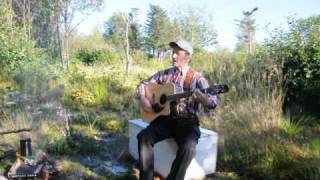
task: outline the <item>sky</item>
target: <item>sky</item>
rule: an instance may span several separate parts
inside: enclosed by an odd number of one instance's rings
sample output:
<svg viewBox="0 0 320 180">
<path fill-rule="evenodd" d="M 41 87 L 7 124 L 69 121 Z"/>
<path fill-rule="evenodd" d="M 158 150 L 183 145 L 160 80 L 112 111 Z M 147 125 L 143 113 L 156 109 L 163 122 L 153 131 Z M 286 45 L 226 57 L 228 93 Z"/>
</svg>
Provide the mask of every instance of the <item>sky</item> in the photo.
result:
<svg viewBox="0 0 320 180">
<path fill-rule="evenodd" d="M 76 14 L 73 23 L 77 24 L 81 22 L 77 27 L 77 32 L 81 34 L 88 35 L 96 28 L 103 30 L 103 23 L 116 12 L 130 12 L 131 8 L 140 8 L 140 22 L 144 24 L 146 19 L 146 14 L 148 13 L 150 4 L 158 5 L 168 12 L 169 16 L 177 13 L 183 9 L 190 8 L 198 8 L 202 9 L 204 13 L 207 13 L 213 16 L 213 24 L 218 36 L 218 48 L 225 48 L 234 49 L 237 42 L 236 33 L 237 35 L 237 27 L 235 24 L 235 19 L 241 19 L 243 16 L 242 12 L 251 10 L 255 7 L 260 8 L 255 13 L 254 17 L 256 21 L 257 28 L 256 33 L 256 41 L 261 42 L 268 37 L 267 31 L 277 28 L 287 29 L 287 17 L 292 16 L 299 18 L 306 18 L 313 15 L 320 15 L 320 0 L 104 0 L 104 4 L 99 12 L 93 12 L 86 15 L 80 14 Z"/>
</svg>

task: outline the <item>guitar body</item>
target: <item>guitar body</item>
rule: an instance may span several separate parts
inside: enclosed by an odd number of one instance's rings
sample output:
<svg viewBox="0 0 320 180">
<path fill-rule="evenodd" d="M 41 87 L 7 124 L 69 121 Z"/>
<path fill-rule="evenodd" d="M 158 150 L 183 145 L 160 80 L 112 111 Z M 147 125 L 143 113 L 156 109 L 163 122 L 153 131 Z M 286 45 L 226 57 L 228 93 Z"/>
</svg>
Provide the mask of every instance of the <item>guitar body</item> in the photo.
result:
<svg viewBox="0 0 320 180">
<path fill-rule="evenodd" d="M 161 108 L 162 110 L 159 112 L 145 112 L 141 107 L 141 111 L 142 119 L 146 122 L 151 122 L 159 116 L 164 115 L 169 115 L 170 113 L 170 108 L 169 101 L 164 102 L 164 103 L 160 101 L 161 97 L 173 95 L 175 94 L 175 87 L 173 83 L 161 85 L 159 84 L 152 84 L 154 83 L 146 85 L 145 89 L 146 97 L 152 104 L 158 104 Z"/>
<path fill-rule="evenodd" d="M 153 111 L 151 112 L 145 112 L 142 107 L 141 109 L 141 113 L 142 119 L 146 122 L 151 122 L 158 117 L 162 115 L 169 115 L 170 113 L 170 102 L 178 99 L 187 97 L 191 96 L 193 92 L 189 91 L 183 92 L 183 88 L 178 85 L 172 84 L 174 83 L 165 84 L 159 85 L 161 84 L 153 84 L 153 83 L 145 86 L 145 95 L 146 97 L 150 102 L 152 106 Z M 217 95 L 218 94 L 228 92 L 229 89 L 227 85 L 223 84 L 219 85 L 214 85 L 205 89 L 200 89 L 201 92 L 205 94 Z"/>
</svg>

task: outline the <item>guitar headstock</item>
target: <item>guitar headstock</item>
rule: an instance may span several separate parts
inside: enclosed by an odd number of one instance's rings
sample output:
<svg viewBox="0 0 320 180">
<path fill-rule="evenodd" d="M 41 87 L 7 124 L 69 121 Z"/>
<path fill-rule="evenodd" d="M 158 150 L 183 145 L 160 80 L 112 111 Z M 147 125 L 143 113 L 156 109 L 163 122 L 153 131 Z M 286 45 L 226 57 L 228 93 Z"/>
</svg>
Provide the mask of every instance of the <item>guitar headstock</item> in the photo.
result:
<svg viewBox="0 0 320 180">
<path fill-rule="evenodd" d="M 225 93 L 229 91 L 229 87 L 225 84 L 221 84 L 217 85 L 214 85 L 204 90 L 205 93 L 210 93 L 208 94 L 214 95 L 222 93 Z"/>
</svg>

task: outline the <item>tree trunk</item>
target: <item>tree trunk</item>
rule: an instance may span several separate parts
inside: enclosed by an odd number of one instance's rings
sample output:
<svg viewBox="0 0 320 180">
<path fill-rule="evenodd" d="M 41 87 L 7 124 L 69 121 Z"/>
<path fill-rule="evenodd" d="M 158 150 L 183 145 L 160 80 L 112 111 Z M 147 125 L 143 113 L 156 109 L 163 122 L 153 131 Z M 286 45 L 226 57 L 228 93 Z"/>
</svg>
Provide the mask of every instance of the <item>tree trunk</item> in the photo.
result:
<svg viewBox="0 0 320 180">
<path fill-rule="evenodd" d="M 26 0 L 23 0 L 22 11 L 22 16 L 23 20 L 22 18 L 23 27 L 25 34 L 26 35 L 27 35 L 26 20 Z"/>
<path fill-rule="evenodd" d="M 30 0 L 27 0 L 27 14 L 26 18 L 27 16 L 26 22 L 27 24 L 28 38 L 31 38 L 31 29 L 32 25 L 31 14 L 31 9 Z"/>
<path fill-rule="evenodd" d="M 60 57 L 62 69 L 64 66 L 63 56 L 62 43 L 60 35 L 60 26 L 59 21 L 56 26 L 56 31 L 58 32 L 56 32 L 58 44 L 57 43 L 58 47 L 59 57 Z"/>
<path fill-rule="evenodd" d="M 63 61 L 66 66 L 67 70 L 68 68 L 69 52 L 69 28 L 68 23 L 69 19 L 68 14 L 69 3 L 71 3 L 67 0 L 63 2 L 65 3 L 63 7 L 64 8 L 63 10 L 64 26 L 64 44 L 63 42 L 64 46 L 63 48 L 64 50 Z"/>
<path fill-rule="evenodd" d="M 132 65 L 132 61 L 133 61 L 131 56 L 130 55 L 130 50 L 129 35 L 129 21 L 128 17 L 122 17 L 125 19 L 126 23 L 126 31 L 125 35 L 126 43 L 126 55 L 127 61 L 126 66 L 126 70 L 127 76 L 131 71 Z"/>
<path fill-rule="evenodd" d="M 54 19 L 55 23 L 56 35 L 55 48 L 57 45 L 57 51 L 55 52 L 58 52 L 58 55 L 60 59 L 62 68 L 64 67 L 63 58 L 62 46 L 61 43 L 62 45 L 60 34 L 60 25 L 59 18 L 61 11 L 60 5 L 59 2 L 60 2 L 59 0 L 55 0 L 54 13 Z"/>
</svg>

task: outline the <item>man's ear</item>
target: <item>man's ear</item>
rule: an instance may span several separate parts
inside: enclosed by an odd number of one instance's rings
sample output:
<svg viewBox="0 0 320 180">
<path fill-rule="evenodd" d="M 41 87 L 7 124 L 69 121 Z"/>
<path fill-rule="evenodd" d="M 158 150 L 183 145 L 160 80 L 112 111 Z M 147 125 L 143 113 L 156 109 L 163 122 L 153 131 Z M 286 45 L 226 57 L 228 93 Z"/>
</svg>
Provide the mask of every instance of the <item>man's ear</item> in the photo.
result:
<svg viewBox="0 0 320 180">
<path fill-rule="evenodd" d="M 186 53 L 187 59 L 188 59 L 188 63 L 192 62 L 191 61 L 191 55 L 188 53 Z"/>
</svg>

